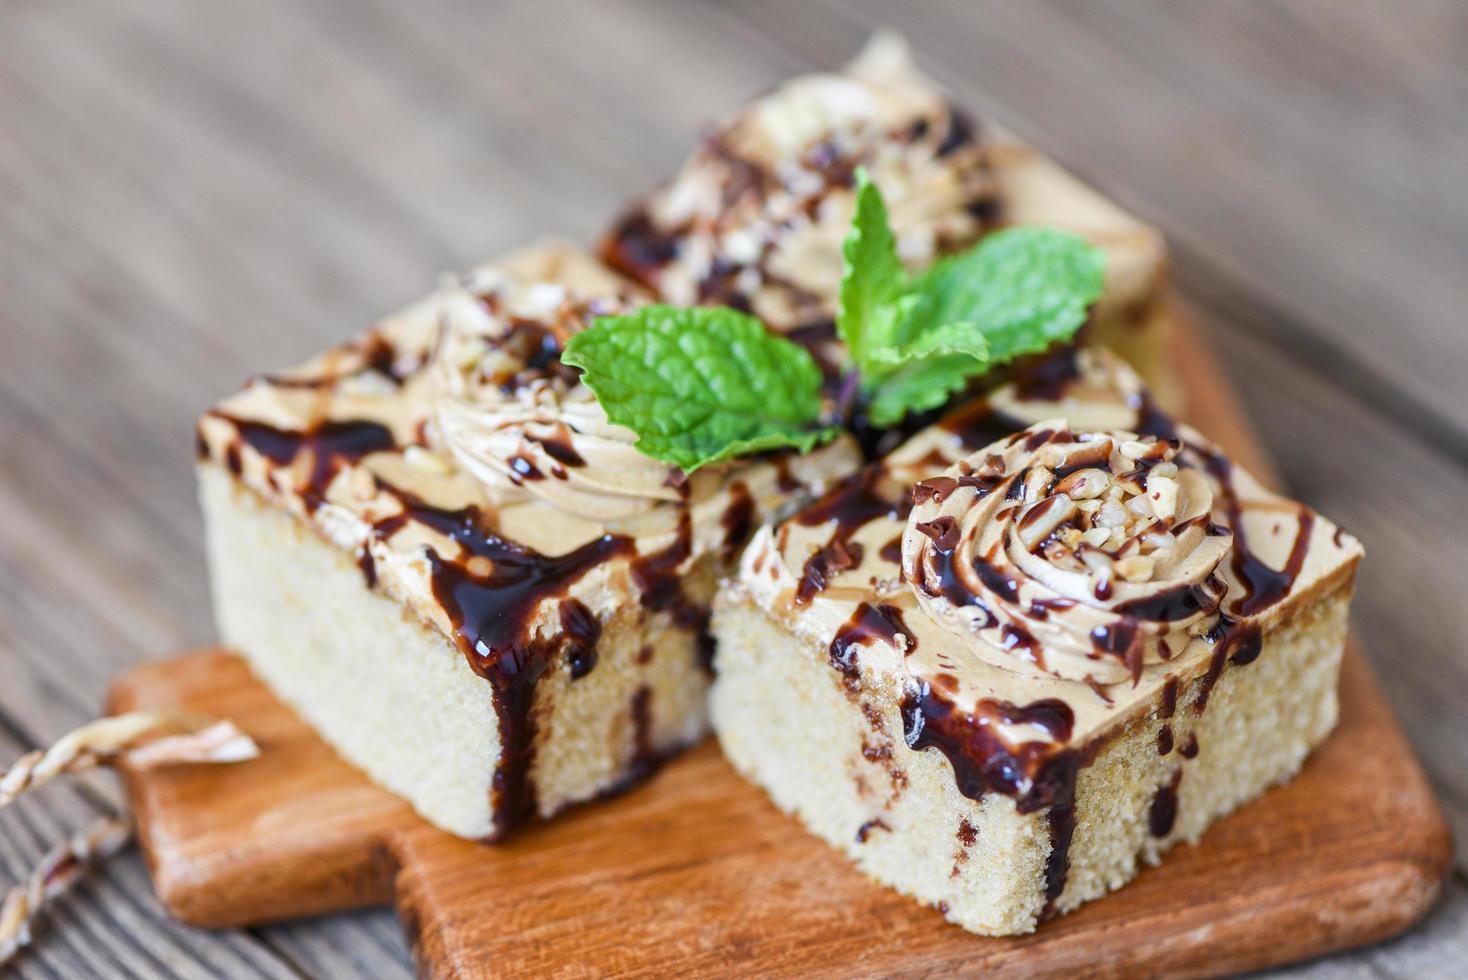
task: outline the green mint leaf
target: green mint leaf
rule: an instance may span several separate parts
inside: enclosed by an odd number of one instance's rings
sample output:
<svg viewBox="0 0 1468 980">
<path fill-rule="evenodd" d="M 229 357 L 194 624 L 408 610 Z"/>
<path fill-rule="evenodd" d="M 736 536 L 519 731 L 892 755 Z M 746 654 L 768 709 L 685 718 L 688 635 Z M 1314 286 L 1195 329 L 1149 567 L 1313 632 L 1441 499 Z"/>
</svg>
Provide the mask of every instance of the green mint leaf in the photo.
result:
<svg viewBox="0 0 1468 980">
<path fill-rule="evenodd" d="M 704 465 L 748 453 L 791 446 L 805 452 L 834 435 L 834 427 L 821 424 L 821 374 L 811 355 L 797 344 L 769 332 L 759 320 L 728 308 L 679 308 L 653 304 L 627 315 L 599 317 L 593 326 L 570 338 L 561 361 L 584 371 L 582 380 L 599 399 L 610 421 L 638 434 L 637 448 L 648 455 L 691 472 Z"/>
<path fill-rule="evenodd" d="M 882 196 L 863 168 L 856 171 L 856 200 L 852 223 L 842 243 L 843 269 L 839 289 L 836 323 L 838 335 L 861 370 L 866 371 L 870 352 L 894 344 L 903 314 L 898 304 L 908 286 L 906 273 L 897 255 L 895 242 Z"/>
<path fill-rule="evenodd" d="M 1105 260 L 1104 252 L 1072 233 L 1046 227 L 1019 227 L 997 231 L 966 252 L 939 261 L 913 283 L 916 300 L 902 332 L 911 337 L 956 321 L 975 323 L 988 342 L 992 367 L 1022 355 L 1042 351 L 1055 342 L 1070 339 L 1085 321 L 1088 308 L 1101 295 Z"/>
<path fill-rule="evenodd" d="M 919 334 L 901 345 L 874 349 L 869 354 L 869 361 L 880 375 L 883 369 L 908 365 L 915 361 L 952 355 L 963 355 L 981 367 L 990 360 L 990 349 L 987 339 L 975 323 L 961 321 L 947 323 Z"/>
<path fill-rule="evenodd" d="M 953 322 L 919 335 L 904 346 L 884 348 L 872 352 L 871 359 L 875 371 L 865 381 L 864 388 L 868 394 L 867 417 L 872 424 L 882 427 L 898 424 L 906 414 L 922 412 L 940 407 L 955 393 L 963 389 L 971 378 L 987 369 L 989 362 L 987 340 L 973 323 Z"/>
<path fill-rule="evenodd" d="M 919 413 L 939 408 L 955 393 L 963 389 L 973 377 L 986 369 L 985 364 L 968 355 L 947 355 L 915 360 L 884 376 L 878 384 L 869 390 L 866 412 L 867 419 L 872 425 L 883 428 L 895 425 L 910 413 Z"/>
</svg>

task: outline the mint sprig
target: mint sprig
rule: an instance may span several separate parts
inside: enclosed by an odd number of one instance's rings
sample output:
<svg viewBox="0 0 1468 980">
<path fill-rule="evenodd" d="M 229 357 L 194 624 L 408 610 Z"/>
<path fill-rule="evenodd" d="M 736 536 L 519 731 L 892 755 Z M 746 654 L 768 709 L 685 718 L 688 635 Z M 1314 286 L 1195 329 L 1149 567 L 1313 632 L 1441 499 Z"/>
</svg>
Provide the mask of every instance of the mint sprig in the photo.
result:
<svg viewBox="0 0 1468 980">
<path fill-rule="evenodd" d="M 999 231 L 966 252 L 941 260 L 910 283 L 901 264 L 881 193 L 863 170 L 857 171 L 856 213 L 843 245 L 843 268 L 836 326 L 849 351 L 866 400 L 868 421 L 879 427 L 894 425 L 909 413 L 936 409 L 974 378 L 1017 357 L 1038 352 L 1075 334 L 1102 289 L 1104 253 L 1074 234 L 1050 228 L 1024 227 Z"/>
<path fill-rule="evenodd" d="M 752 452 L 789 447 L 805 452 L 834 435 L 837 427 L 821 421 L 821 374 L 811 355 L 803 348 L 770 332 L 759 320 L 725 307 L 681 308 L 653 304 L 627 315 L 599 317 L 592 327 L 570 338 L 561 360 L 584 371 L 582 379 L 599 399 L 610 421 L 638 433 L 637 448 L 648 455 L 691 472 L 705 465 Z"/>
<path fill-rule="evenodd" d="M 857 170 L 855 213 L 843 245 L 836 328 L 850 358 L 835 418 L 823 417 L 821 372 L 806 349 L 767 330 L 759 320 L 728 308 L 647 306 L 624 316 L 602 317 L 567 343 L 562 362 L 579 368 L 612 422 L 636 432 L 640 451 L 688 471 L 746 453 L 790 446 L 804 452 L 829 439 L 860 405 L 871 425 L 888 428 L 908 415 L 937 409 L 986 371 L 1074 336 L 1102 291 L 1105 254 L 1076 235 L 1052 228 L 1020 227 L 996 232 L 965 252 L 944 259 L 914 278 L 902 266 L 882 195 L 863 170 Z"/>
</svg>

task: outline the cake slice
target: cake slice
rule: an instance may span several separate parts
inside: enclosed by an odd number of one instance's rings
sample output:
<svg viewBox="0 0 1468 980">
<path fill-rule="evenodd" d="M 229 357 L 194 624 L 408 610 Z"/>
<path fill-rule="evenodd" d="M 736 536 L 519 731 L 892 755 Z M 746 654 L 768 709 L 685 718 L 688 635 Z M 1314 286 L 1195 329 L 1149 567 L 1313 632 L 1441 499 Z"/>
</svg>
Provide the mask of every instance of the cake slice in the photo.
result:
<svg viewBox="0 0 1468 980">
<path fill-rule="evenodd" d="M 778 528 L 759 531 L 716 604 L 717 678 L 711 697 L 714 728 L 735 767 L 872 877 L 936 908 L 965 929 L 989 935 L 1017 934 L 1122 885 L 1178 841 L 1195 841 L 1215 819 L 1294 774 L 1336 723 L 1338 673 L 1360 543 L 1310 509 L 1268 492 L 1198 433 L 1159 414 L 1130 373 L 1093 352 L 1081 352 L 1072 369 L 1040 390 L 1013 386 L 921 433 Z"/>
<path fill-rule="evenodd" d="M 729 571 L 752 530 L 856 468 L 859 452 L 844 436 L 805 457 L 782 453 L 704 468 L 689 477 L 632 449 L 633 434 L 613 424 L 558 355 L 566 340 L 597 314 L 623 312 L 645 301 L 637 289 L 573 247 L 530 248 L 482 269 L 293 371 L 257 378 L 199 420 L 199 470 L 216 617 L 224 642 L 347 759 L 447 831 L 471 838 L 498 838 L 515 823 L 624 786 L 656 759 L 705 734 L 709 652 L 705 624 L 716 580 Z"/>
<path fill-rule="evenodd" d="M 903 41 L 886 33 L 877 35 L 843 72 L 799 76 L 751 103 L 705 137 L 672 180 L 626 211 L 604 239 L 601 251 L 607 262 L 675 304 L 718 303 L 750 311 L 770 325 L 819 348 L 831 336 L 841 269 L 841 243 L 853 214 L 853 172 L 864 166 L 887 198 L 902 260 L 915 271 L 1005 225 L 1047 225 L 1076 231 L 1106 250 L 1106 292 L 1094 310 L 1088 340 L 1120 352 L 1153 381 L 1159 376 L 1167 263 L 1163 236 L 1072 177 L 1049 159 L 999 127 L 974 122 L 913 66 Z"/>
</svg>

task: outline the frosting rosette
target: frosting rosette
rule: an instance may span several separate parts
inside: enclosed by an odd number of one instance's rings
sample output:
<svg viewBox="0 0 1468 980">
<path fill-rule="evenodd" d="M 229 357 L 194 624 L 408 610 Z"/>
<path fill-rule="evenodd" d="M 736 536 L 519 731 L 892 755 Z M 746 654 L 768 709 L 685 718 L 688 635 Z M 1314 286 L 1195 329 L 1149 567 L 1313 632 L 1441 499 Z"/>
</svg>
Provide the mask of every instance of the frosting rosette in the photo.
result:
<svg viewBox="0 0 1468 980">
<path fill-rule="evenodd" d="M 439 439 L 462 467 L 483 484 L 491 500 L 501 505 L 537 498 L 567 512 L 593 521 L 614 522 L 636 517 L 667 501 L 680 500 L 678 471 L 637 451 L 635 433 L 608 421 L 606 413 L 575 370 L 561 363 L 560 355 L 571 335 L 591 325 L 596 316 L 626 313 L 639 304 L 635 294 L 608 273 L 561 276 L 561 281 L 529 279 L 491 268 L 444 297 L 441 332 L 431 370 L 433 417 Z"/>
<path fill-rule="evenodd" d="M 747 106 L 708 135 L 673 180 L 625 216 L 603 247 L 608 261 L 678 306 L 709 302 L 748 310 L 779 332 L 829 321 L 834 313 L 842 267 L 842 243 L 854 210 L 854 172 L 863 166 L 886 195 L 901 259 L 915 269 L 973 241 L 992 224 L 999 200 L 985 134 L 949 104 L 938 88 L 915 68 L 902 40 L 883 32 L 843 72 L 813 74 L 790 81 Z"/>
<path fill-rule="evenodd" d="M 918 482 L 913 488 L 913 507 L 902 540 L 903 576 L 931 617 L 986 662 L 1013 670 L 1039 670 L 1067 679 L 1107 683 L 1138 678 L 1146 666 L 1170 660 L 1215 624 L 1226 586 L 1216 571 L 1233 546 L 1232 531 L 1212 521 L 1214 483 L 1179 454 L 1180 442 L 1116 430 L 1075 431 L 1059 420 L 1040 423 L 975 453 L 937 477 Z"/>
</svg>

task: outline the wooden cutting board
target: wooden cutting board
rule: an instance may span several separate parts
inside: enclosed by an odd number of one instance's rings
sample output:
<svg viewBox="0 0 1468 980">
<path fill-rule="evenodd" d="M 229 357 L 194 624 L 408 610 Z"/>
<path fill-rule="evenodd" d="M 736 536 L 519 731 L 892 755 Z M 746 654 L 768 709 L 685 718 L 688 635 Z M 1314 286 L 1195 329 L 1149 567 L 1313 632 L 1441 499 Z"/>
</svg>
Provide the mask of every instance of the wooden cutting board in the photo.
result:
<svg viewBox="0 0 1468 980">
<path fill-rule="evenodd" d="M 1278 964 L 1382 939 L 1404 930 L 1430 907 L 1450 866 L 1451 837 L 1435 798 L 1359 649 L 1352 645 L 1344 660 L 1341 725 L 1295 779 L 1214 826 L 1197 846 L 1183 846 L 1117 893 L 1017 939 L 972 936 L 864 876 L 737 776 L 711 742 L 671 762 L 649 782 L 613 800 L 586 806 L 490 848 L 437 831 L 334 754 L 231 653 L 211 650 L 141 667 L 117 681 L 111 710 L 178 705 L 236 721 L 262 744 L 262 758 L 239 766 L 129 773 L 127 782 L 158 896 L 179 919 L 204 926 L 243 925 L 382 903 L 394 904 L 423 974 L 450 977 L 565 974 L 812 975 L 963 973 L 1096 976 L 1222 974 Z M 1188 418 L 1267 478 L 1268 468 L 1200 333 L 1183 319 L 1176 337 Z"/>
</svg>

